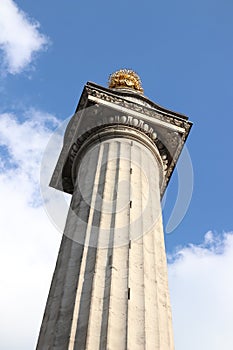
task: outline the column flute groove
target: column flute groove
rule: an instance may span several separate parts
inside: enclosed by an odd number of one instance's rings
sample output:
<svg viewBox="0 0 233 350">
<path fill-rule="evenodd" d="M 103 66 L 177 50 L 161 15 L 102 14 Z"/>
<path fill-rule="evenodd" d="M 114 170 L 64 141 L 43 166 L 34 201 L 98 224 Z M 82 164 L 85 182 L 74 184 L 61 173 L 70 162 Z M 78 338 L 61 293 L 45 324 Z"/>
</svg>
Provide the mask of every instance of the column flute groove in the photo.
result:
<svg viewBox="0 0 233 350">
<path fill-rule="evenodd" d="M 104 186 L 103 197 L 101 207 L 101 215 L 100 219 L 96 261 L 94 278 L 91 301 L 90 316 L 88 327 L 87 340 L 86 348 L 91 350 L 94 348 L 98 349 L 100 348 L 104 350 L 106 346 L 106 340 L 102 339 L 104 337 L 102 323 L 105 310 L 103 310 L 104 304 L 104 296 L 107 272 L 110 268 L 109 261 L 110 253 L 112 249 L 112 245 L 111 241 L 112 237 L 111 233 L 113 225 L 112 221 L 114 217 L 115 208 L 114 201 L 116 186 L 112 186 L 111 179 L 117 176 L 118 161 L 118 157 L 116 157 L 120 145 L 117 143 L 110 143 L 107 162 L 106 179 Z"/>
<path fill-rule="evenodd" d="M 93 189 L 92 199 L 90 203 L 90 211 L 87 228 L 85 235 L 86 236 L 82 263 L 80 273 L 83 279 L 83 284 L 80 283 L 77 293 L 77 300 L 78 304 L 77 311 L 75 318 L 76 327 L 73 348 L 74 350 L 79 349 L 79 350 L 86 349 L 87 330 L 90 310 L 91 293 L 96 255 L 96 245 L 98 234 L 98 232 L 93 232 L 93 226 L 96 214 L 99 215 L 98 211 L 96 211 L 96 202 L 99 201 L 99 191 L 102 192 L 104 187 L 104 181 L 106 173 L 105 169 L 102 168 L 102 163 L 106 164 L 108 153 L 108 145 L 101 145 L 95 148 L 98 152 L 98 158 L 97 169 L 92 164 L 88 171 L 95 173 L 95 181 L 92 183 Z M 89 160 L 89 155 L 93 152 L 89 152 L 87 156 Z"/>
<path fill-rule="evenodd" d="M 131 141 L 123 139 L 120 143 L 119 165 L 118 172 L 118 187 L 116 203 L 116 209 L 113 246 L 112 265 L 111 281 L 109 305 L 108 330 L 107 331 L 107 350 L 121 349 L 125 349 L 126 345 L 127 315 L 128 274 L 128 248 L 129 208 L 129 186 L 124 185 L 129 183 L 130 177 L 129 165 Z M 121 334 L 120 338 L 117 334 Z"/>
</svg>

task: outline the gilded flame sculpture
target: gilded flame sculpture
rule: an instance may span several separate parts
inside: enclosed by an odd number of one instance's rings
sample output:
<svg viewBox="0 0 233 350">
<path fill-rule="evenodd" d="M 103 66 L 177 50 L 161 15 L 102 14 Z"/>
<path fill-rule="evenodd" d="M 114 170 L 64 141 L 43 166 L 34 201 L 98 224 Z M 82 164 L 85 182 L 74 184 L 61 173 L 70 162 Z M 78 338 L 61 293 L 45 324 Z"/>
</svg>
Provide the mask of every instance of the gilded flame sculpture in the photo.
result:
<svg viewBox="0 0 233 350">
<path fill-rule="evenodd" d="M 142 87 L 140 78 L 137 73 L 136 74 L 133 70 L 125 69 L 121 69 L 123 70 L 119 70 L 109 76 L 109 88 L 120 89 L 124 88 L 136 90 L 138 92 L 143 93 L 143 89 Z"/>
</svg>

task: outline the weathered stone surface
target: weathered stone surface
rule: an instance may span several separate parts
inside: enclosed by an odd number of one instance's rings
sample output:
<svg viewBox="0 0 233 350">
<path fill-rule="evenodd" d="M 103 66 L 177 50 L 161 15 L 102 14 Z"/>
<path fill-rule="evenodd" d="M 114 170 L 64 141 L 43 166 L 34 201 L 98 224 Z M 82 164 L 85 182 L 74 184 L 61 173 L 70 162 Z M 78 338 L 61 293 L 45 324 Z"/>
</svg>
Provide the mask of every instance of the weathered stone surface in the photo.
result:
<svg viewBox="0 0 233 350">
<path fill-rule="evenodd" d="M 38 343 L 37 350 L 54 349 L 72 350 L 77 349 L 110 349 L 125 349 L 169 350 L 173 349 L 172 327 L 167 278 L 167 272 L 160 204 L 161 162 L 154 158 L 154 154 L 141 143 L 125 138 L 115 138 L 103 141 L 87 150 L 81 161 L 77 165 L 77 181 L 59 254 Z"/>
<path fill-rule="evenodd" d="M 167 270 L 160 201 L 190 130 L 191 124 L 185 116 L 157 105 L 142 95 L 125 90 L 118 91 L 104 88 L 89 82 L 84 89 L 75 114 L 68 124 L 65 134 L 63 147 L 50 183 L 52 187 L 73 195 L 42 324 L 36 350 L 174 350 L 167 276 Z"/>
</svg>

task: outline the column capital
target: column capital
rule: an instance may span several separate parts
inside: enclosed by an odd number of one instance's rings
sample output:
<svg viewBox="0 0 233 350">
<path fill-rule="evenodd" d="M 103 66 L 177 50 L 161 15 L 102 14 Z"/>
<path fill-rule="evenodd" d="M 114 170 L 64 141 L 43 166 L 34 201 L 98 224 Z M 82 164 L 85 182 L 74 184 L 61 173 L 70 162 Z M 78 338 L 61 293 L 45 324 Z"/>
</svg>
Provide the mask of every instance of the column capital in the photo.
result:
<svg viewBox="0 0 233 350">
<path fill-rule="evenodd" d="M 72 169 L 72 162 L 83 141 L 90 136 L 93 132 L 98 133 L 104 125 L 113 125 L 122 126 L 133 129 L 138 132 L 138 134 L 142 133 L 147 136 L 158 150 L 163 163 L 164 181 L 160 192 L 162 196 L 167 186 L 186 139 L 190 131 L 192 124 L 187 117 L 179 113 L 168 110 L 154 103 L 144 96 L 130 91 L 108 89 L 93 83 L 87 83 L 85 86 L 77 108 L 67 127 L 65 134 L 63 147 L 51 180 L 50 185 L 55 188 L 68 193 L 73 193 Z"/>
<path fill-rule="evenodd" d="M 112 125 L 106 121 L 102 126 L 98 126 L 85 134 L 73 144 L 69 157 L 71 168 L 71 176 L 73 186 L 76 179 L 78 166 L 83 156 L 87 151 L 90 148 L 100 143 L 110 139 L 120 138 L 135 141 L 137 141 L 142 144 L 153 154 L 155 158 L 158 163 L 160 172 L 159 176 L 160 178 L 160 189 L 162 190 L 164 186 L 164 176 L 166 165 L 166 160 L 164 156 L 163 160 L 154 141 L 156 138 L 156 134 L 151 128 L 149 136 L 144 129 L 148 130 L 147 129 L 142 121 L 134 119 L 133 122 L 141 125 L 141 127 L 139 128 L 127 125 L 127 116 L 117 117 L 112 117 L 108 118 L 112 121 Z M 117 120 L 119 123 L 115 124 Z"/>
</svg>

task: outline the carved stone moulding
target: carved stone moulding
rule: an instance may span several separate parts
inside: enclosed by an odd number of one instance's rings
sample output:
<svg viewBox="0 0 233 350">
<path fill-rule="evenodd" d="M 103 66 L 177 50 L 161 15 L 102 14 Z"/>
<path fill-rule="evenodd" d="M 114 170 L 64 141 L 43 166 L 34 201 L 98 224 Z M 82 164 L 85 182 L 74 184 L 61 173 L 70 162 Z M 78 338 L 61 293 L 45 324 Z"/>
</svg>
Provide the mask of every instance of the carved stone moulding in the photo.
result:
<svg viewBox="0 0 233 350">
<path fill-rule="evenodd" d="M 160 188 L 162 189 L 164 186 L 164 180 L 163 161 L 157 148 L 152 140 L 143 132 L 137 129 L 120 124 L 114 124 L 110 125 L 104 125 L 94 132 L 89 134 L 82 142 L 79 147 L 77 151 L 77 147 L 73 147 L 74 154 L 72 162 L 71 176 L 74 184 L 76 179 L 77 174 L 77 170 L 79 167 L 80 162 L 83 156 L 89 148 L 109 139 L 111 140 L 115 138 L 119 139 L 120 138 L 127 139 L 132 141 L 136 141 L 144 145 L 153 154 L 159 165 L 160 175 Z"/>
<path fill-rule="evenodd" d="M 71 177 L 74 160 L 78 158 L 83 145 L 86 141 L 92 135 L 97 135 L 98 139 L 102 133 L 103 128 L 110 127 L 115 127 L 115 134 L 111 136 L 116 138 L 116 130 L 119 138 L 121 133 L 125 138 L 127 135 L 127 133 L 122 131 L 124 127 L 126 131 L 127 130 L 135 130 L 139 131 L 149 138 L 150 142 L 154 149 L 158 150 L 158 153 L 162 162 L 161 163 L 161 168 L 165 176 L 165 180 L 161 185 L 162 194 L 166 186 L 166 175 L 168 167 L 172 160 L 169 150 L 165 147 L 162 141 L 158 139 L 157 134 L 151 126 L 147 124 L 142 120 L 140 120 L 131 116 L 121 115 L 114 116 L 106 116 L 102 118 L 98 118 L 97 126 L 93 123 L 89 130 L 87 130 L 80 136 L 77 139 L 72 145 L 69 152 L 69 156 L 66 163 L 65 167 L 63 169 L 63 188 L 65 192 L 73 193 L 74 184 L 74 180 L 72 176 Z M 137 134 L 138 138 L 140 138 L 140 134 Z M 132 134 L 128 136 L 132 138 Z"/>
<path fill-rule="evenodd" d="M 114 126 L 124 126 L 133 130 L 143 133 L 158 150 L 163 164 L 164 179 L 160 194 L 164 193 L 181 151 L 192 125 L 185 116 L 179 114 L 165 109 L 155 104 L 145 97 L 135 93 L 136 94 L 114 91 L 97 85 L 92 83 L 86 83 L 75 114 L 70 121 L 65 132 L 63 148 L 50 183 L 51 186 L 64 192 L 73 193 L 72 167 L 74 160 L 83 144 L 91 135 L 99 133 L 103 127 Z"/>
</svg>

